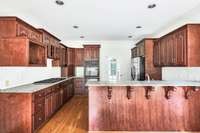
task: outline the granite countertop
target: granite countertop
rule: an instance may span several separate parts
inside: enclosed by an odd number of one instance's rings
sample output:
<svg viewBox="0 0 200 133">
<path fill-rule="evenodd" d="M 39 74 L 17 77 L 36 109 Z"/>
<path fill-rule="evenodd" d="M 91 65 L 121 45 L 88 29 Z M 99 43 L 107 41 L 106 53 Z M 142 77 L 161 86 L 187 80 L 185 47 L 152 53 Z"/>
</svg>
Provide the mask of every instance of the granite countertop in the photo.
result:
<svg viewBox="0 0 200 133">
<path fill-rule="evenodd" d="M 2 89 L 2 91 L 0 88 L 0 93 L 33 93 L 38 91 L 52 86 L 63 82 L 69 80 L 73 78 L 77 78 L 75 77 L 65 77 L 66 79 L 53 83 L 46 83 L 32 84 L 34 83 L 30 84 L 24 85 L 11 88 L 6 89 Z"/>
<path fill-rule="evenodd" d="M 157 80 L 153 81 L 153 80 L 151 81 L 110 81 L 112 82 L 108 81 L 88 81 L 86 84 L 86 86 L 90 87 L 91 86 L 178 86 L 176 87 L 181 86 L 193 86 L 200 87 L 200 82 L 192 81 L 166 81 L 162 80 L 162 81 Z"/>
</svg>

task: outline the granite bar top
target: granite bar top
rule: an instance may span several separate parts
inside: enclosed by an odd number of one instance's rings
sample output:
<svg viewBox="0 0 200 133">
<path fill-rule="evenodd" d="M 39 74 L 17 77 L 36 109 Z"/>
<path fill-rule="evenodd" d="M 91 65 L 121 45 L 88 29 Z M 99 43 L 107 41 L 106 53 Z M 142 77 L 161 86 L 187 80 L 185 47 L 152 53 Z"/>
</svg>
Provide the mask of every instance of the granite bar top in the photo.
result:
<svg viewBox="0 0 200 133">
<path fill-rule="evenodd" d="M 32 84 L 34 83 L 30 84 L 24 85 L 11 88 L 5 89 L 0 89 L 0 93 L 33 93 L 41 90 L 55 85 L 71 79 L 73 78 L 77 78 L 75 77 L 65 77 L 66 79 L 53 83 L 46 83 Z"/>
<path fill-rule="evenodd" d="M 200 82 L 194 81 L 168 81 L 160 80 L 162 81 L 157 80 L 153 81 L 153 80 L 151 81 L 88 81 L 86 84 L 86 86 L 90 87 L 93 86 L 98 86 L 96 87 L 101 86 L 159 86 L 157 87 L 162 86 L 173 86 L 177 87 L 179 86 L 183 87 L 186 86 L 190 87 L 191 86 L 200 87 Z"/>
</svg>

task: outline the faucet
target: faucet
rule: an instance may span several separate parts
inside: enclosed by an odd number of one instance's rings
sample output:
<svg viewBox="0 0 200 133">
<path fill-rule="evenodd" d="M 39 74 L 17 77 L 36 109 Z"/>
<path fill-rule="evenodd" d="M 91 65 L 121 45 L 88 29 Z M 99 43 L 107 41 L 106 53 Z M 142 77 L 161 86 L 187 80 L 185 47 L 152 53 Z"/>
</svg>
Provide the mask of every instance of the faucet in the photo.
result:
<svg viewBox="0 0 200 133">
<path fill-rule="evenodd" d="M 145 78 L 146 76 L 149 83 L 151 79 L 150 80 L 150 76 L 147 72 L 145 75 Z"/>
</svg>

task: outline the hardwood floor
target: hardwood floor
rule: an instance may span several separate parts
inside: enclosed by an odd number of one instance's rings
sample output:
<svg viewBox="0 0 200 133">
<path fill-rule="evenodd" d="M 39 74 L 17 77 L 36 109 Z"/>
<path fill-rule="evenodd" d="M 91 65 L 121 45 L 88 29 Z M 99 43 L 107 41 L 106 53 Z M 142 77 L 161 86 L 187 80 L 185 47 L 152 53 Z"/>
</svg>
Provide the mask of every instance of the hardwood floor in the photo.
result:
<svg viewBox="0 0 200 133">
<path fill-rule="evenodd" d="M 38 132 L 39 133 L 87 133 L 88 125 L 88 99 L 87 97 L 79 96 L 75 96 L 67 103 L 51 118 Z"/>
<path fill-rule="evenodd" d="M 39 133 L 88 133 L 88 102 L 88 98 L 84 96 L 75 96 L 67 103 L 50 119 L 38 132 Z M 101 131 L 103 132 L 89 132 L 90 133 L 146 133 L 144 132 L 120 132 L 122 131 L 114 132 L 105 132 Z M 156 133 L 154 132 L 145 132 L 148 133 Z M 158 133 L 163 133 L 161 132 L 155 132 Z M 163 132 L 166 133 L 171 133 L 169 132 Z M 175 133 L 174 131 L 173 133 Z M 186 133 L 185 131 L 184 133 Z"/>
</svg>

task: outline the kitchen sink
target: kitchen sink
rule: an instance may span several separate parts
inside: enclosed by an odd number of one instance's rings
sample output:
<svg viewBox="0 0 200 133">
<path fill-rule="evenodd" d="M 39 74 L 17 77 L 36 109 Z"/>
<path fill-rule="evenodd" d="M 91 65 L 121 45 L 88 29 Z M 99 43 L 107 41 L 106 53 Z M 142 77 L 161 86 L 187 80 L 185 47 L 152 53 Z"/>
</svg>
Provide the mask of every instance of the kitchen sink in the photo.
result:
<svg viewBox="0 0 200 133">
<path fill-rule="evenodd" d="M 48 83 L 53 83 L 61 81 L 67 79 L 65 78 L 51 78 L 49 79 L 43 80 L 35 82 L 33 83 L 36 84 L 42 84 L 45 83 L 43 84 Z"/>
</svg>

